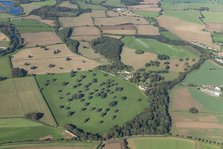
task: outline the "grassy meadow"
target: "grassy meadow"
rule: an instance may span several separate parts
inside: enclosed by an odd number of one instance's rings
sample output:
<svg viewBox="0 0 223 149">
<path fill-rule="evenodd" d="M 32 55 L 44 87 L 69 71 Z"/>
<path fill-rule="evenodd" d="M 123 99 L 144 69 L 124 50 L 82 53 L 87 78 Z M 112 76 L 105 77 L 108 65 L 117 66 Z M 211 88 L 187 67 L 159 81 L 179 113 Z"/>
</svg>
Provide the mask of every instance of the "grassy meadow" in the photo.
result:
<svg viewBox="0 0 223 149">
<path fill-rule="evenodd" d="M 122 40 L 126 46 L 127 46 L 132 49 L 138 50 L 139 49 L 147 52 L 151 52 L 157 54 L 165 54 L 169 56 L 171 57 L 169 58 L 183 58 L 187 57 L 192 58 L 196 58 L 198 57 L 198 53 L 193 49 L 189 47 L 184 47 L 168 45 L 168 44 L 161 43 L 153 39 L 140 38 L 136 38 L 131 36 L 129 36 L 122 39 Z"/>
<path fill-rule="evenodd" d="M 38 122 L 35 122 L 21 118 L 0 118 L 0 142 L 7 142 L 11 141 L 16 142 L 16 141 L 33 140 L 38 140 L 42 137 L 44 137 L 50 135 L 55 139 L 60 139 L 61 137 L 60 130 L 50 127 Z"/>
<path fill-rule="evenodd" d="M 214 43 L 223 43 L 223 33 L 213 33 L 212 35 L 212 39 Z"/>
<path fill-rule="evenodd" d="M 205 144 L 189 140 L 176 138 L 168 137 L 138 137 L 133 138 L 129 138 L 128 140 L 128 143 L 131 149 L 148 149 L 148 147 L 152 149 L 197 149 L 196 145 L 197 146 L 199 146 L 199 149 L 220 149 L 220 147 L 213 145 Z"/>
<path fill-rule="evenodd" d="M 113 125 L 121 125 L 125 122 L 134 118 L 136 114 L 140 113 L 147 106 L 148 102 L 144 94 L 140 91 L 133 85 L 121 79 L 104 73 L 96 70 L 91 72 L 81 72 L 75 73 L 72 78 L 69 73 L 64 74 L 48 75 L 43 75 L 37 76 L 37 80 L 39 84 L 43 94 L 47 101 L 51 109 L 59 124 L 59 125 L 68 124 L 73 124 L 82 129 L 88 132 L 95 133 L 103 134 L 110 129 Z"/>
<path fill-rule="evenodd" d="M 40 22 L 36 20 L 20 19 L 22 20 L 17 19 L 13 19 L 13 21 L 12 21 L 16 26 L 18 30 L 20 33 L 35 32 L 49 32 L 53 31 L 53 28 L 46 24 Z"/>
<path fill-rule="evenodd" d="M 12 76 L 11 64 L 10 59 L 8 55 L 0 57 L 0 76 L 5 76 L 3 77 L 11 78 Z"/>
</svg>

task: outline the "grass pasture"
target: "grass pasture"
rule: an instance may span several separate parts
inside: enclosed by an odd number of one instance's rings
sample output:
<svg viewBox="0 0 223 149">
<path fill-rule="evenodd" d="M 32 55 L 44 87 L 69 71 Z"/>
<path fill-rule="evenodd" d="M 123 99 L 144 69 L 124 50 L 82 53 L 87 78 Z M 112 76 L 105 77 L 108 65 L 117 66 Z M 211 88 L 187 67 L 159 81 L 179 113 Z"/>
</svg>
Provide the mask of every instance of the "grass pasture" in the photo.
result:
<svg viewBox="0 0 223 149">
<path fill-rule="evenodd" d="M 139 10 L 135 10 L 134 12 L 139 15 L 145 17 L 151 17 L 155 18 L 160 15 L 159 14 L 158 12 L 151 12 Z"/>
<path fill-rule="evenodd" d="M 221 148 L 216 145 L 213 145 L 205 144 L 189 140 L 176 138 L 168 137 L 140 137 L 136 138 L 137 137 L 133 138 L 129 138 L 128 141 L 129 147 L 132 149 L 148 149 L 148 147 L 152 149 L 197 149 L 198 146 L 199 148 L 200 149 L 219 149 Z"/>
<path fill-rule="evenodd" d="M 223 23 L 223 19 L 222 18 L 223 12 L 211 12 L 207 11 L 209 12 L 206 11 L 201 13 L 204 15 L 205 18 L 204 19 L 205 24 L 206 23 Z"/>
<path fill-rule="evenodd" d="M 12 21 L 16 26 L 18 30 L 20 33 L 35 32 L 52 32 L 53 30 L 53 28 L 46 24 L 40 22 L 36 20 L 20 19 L 22 20 L 17 19 L 13 19 L 13 21 Z"/>
<path fill-rule="evenodd" d="M 223 33 L 213 33 L 212 35 L 212 39 L 214 43 L 223 43 Z"/>
<path fill-rule="evenodd" d="M 196 58 L 198 57 L 198 53 L 193 49 L 188 48 L 184 47 L 180 47 L 169 45 L 162 43 L 159 42 L 153 39 L 139 38 L 137 38 L 129 36 L 124 38 L 122 40 L 126 46 L 132 49 L 138 50 L 136 49 L 138 49 L 142 50 L 146 52 L 151 52 L 157 54 L 164 54 L 168 55 L 172 58 L 185 58 L 187 57 L 192 58 Z"/>
<path fill-rule="evenodd" d="M 168 31 L 162 31 L 160 34 L 165 37 L 171 40 L 180 40 L 180 38 L 174 34 Z"/>
<path fill-rule="evenodd" d="M 12 72 L 11 68 L 11 64 L 10 59 L 8 55 L 0 57 L 0 76 L 5 76 L 3 77 L 11 78 L 12 77 L 11 70 Z"/>
<path fill-rule="evenodd" d="M 21 118 L 0 118 L 0 134 L 1 132 L 0 138 L 0 142 L 6 142 L 13 141 L 11 142 L 22 141 L 35 140 L 37 141 L 44 137 L 48 136 L 49 137 L 53 139 L 61 139 L 60 130 L 45 125 L 41 123 L 35 122 Z M 0 148 L 5 148 L 1 146 Z"/>
<path fill-rule="evenodd" d="M 147 105 L 146 97 L 134 85 L 127 82 L 119 78 L 109 75 L 97 70 L 92 71 L 82 72 L 73 73 L 74 77 L 69 74 L 43 75 L 37 76 L 37 80 L 44 95 L 51 109 L 60 125 L 67 124 L 73 124 L 82 129 L 88 132 L 94 133 L 98 133 L 102 135 L 107 131 L 114 125 L 121 125 L 125 122 L 134 118 L 134 116 L 142 111 Z"/>
<path fill-rule="evenodd" d="M 98 145 L 98 144 L 94 142 L 92 143 L 83 142 L 85 143 L 78 142 L 80 143 L 52 143 L 36 144 L 21 144 L 9 145 L 5 145 L 1 147 L 0 148 L 1 149 L 14 149 L 16 146 L 16 149 L 95 149 Z"/>
<path fill-rule="evenodd" d="M 10 79 L 0 82 L 0 86 L 1 90 L 0 89 L 1 94 L 0 98 L 1 106 L 1 117 L 22 117 L 29 113 L 36 112 L 40 112 L 44 113 L 44 117 L 39 120 L 47 124 L 54 126 L 56 125 L 51 113 L 48 108 L 48 107 L 39 90 L 34 78 L 30 77 L 29 78 L 11 79 Z"/>
</svg>

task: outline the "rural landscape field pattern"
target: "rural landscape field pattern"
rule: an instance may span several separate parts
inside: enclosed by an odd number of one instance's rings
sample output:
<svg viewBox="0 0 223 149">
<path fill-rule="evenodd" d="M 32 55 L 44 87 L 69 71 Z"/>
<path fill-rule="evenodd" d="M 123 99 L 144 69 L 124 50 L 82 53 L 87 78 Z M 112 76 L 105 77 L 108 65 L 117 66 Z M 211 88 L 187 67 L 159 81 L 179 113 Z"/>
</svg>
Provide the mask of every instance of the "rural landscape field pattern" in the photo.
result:
<svg viewBox="0 0 223 149">
<path fill-rule="evenodd" d="M 0 0 L 0 149 L 223 149 L 223 28 L 223 0 Z"/>
</svg>

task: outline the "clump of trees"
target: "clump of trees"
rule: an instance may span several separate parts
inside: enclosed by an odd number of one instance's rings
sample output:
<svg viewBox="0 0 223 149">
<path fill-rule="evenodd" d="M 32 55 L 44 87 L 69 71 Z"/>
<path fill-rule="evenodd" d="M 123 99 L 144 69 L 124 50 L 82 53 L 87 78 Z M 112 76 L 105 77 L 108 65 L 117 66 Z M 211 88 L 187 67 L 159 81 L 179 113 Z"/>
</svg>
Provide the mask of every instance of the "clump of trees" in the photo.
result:
<svg viewBox="0 0 223 149">
<path fill-rule="evenodd" d="M 26 114 L 25 118 L 26 117 L 28 119 L 36 121 L 40 119 L 44 116 L 44 113 L 38 112 L 34 112 Z"/>
<path fill-rule="evenodd" d="M 43 7 L 36 9 L 33 10 L 29 13 L 32 15 L 37 15 L 44 19 L 52 19 L 54 20 L 58 18 L 59 17 L 74 17 L 78 16 L 83 13 L 87 12 L 91 12 L 91 9 L 75 9 L 66 7 L 56 6 L 43 6 Z"/>
<path fill-rule="evenodd" d="M 169 60 L 171 58 L 167 55 L 163 54 L 158 54 L 157 57 L 159 60 Z"/>
<path fill-rule="evenodd" d="M 197 108 L 193 107 L 192 106 L 189 110 L 189 112 L 195 114 L 199 112 Z"/>
<path fill-rule="evenodd" d="M 15 77 L 23 77 L 27 76 L 28 73 L 25 69 L 21 68 L 13 68 L 12 71 L 12 76 Z"/>
</svg>

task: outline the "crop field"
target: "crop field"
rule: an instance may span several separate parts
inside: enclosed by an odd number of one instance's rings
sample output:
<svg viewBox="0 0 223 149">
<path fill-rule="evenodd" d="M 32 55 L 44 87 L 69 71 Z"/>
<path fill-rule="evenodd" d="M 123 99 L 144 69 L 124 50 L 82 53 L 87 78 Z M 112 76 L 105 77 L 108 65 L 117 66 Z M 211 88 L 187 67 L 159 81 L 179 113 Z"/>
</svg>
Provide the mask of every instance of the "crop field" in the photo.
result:
<svg viewBox="0 0 223 149">
<path fill-rule="evenodd" d="M 120 0 L 106 0 L 106 2 L 102 4 L 105 5 L 117 7 L 124 7 L 124 4 L 120 2 L 122 1 Z"/>
<path fill-rule="evenodd" d="M 78 9 L 78 6 L 76 4 L 72 4 L 68 1 L 64 1 L 60 3 L 59 6 L 64 7 L 73 8 L 74 9 Z"/>
<path fill-rule="evenodd" d="M 69 50 L 65 44 L 58 44 L 56 45 L 46 46 L 47 50 L 44 50 L 46 49 L 40 47 L 28 48 L 20 51 L 13 56 L 12 61 L 13 67 L 18 67 L 23 68 L 29 72 L 29 74 L 39 74 L 54 73 L 69 72 L 72 70 L 85 70 L 92 69 L 99 65 L 95 62 L 79 55 L 73 53 Z M 55 53 L 55 51 L 59 51 L 59 53 Z M 33 67 L 37 67 L 34 70 Z M 49 66 L 52 65 L 52 67 Z"/>
<path fill-rule="evenodd" d="M 104 73 L 100 71 L 94 70 L 95 71 L 79 72 L 74 72 L 70 74 L 45 75 L 37 76 L 37 79 L 43 94 L 47 101 L 57 120 L 61 126 L 64 124 L 73 124 L 87 132 L 103 134 L 115 125 L 121 125 L 125 122 L 134 118 L 136 114 L 140 113 L 147 106 L 147 102 L 145 95 L 133 85 L 117 77 L 112 76 Z"/>
<path fill-rule="evenodd" d="M 203 14 L 205 18 L 204 17 L 204 22 L 211 23 L 223 23 L 223 19 L 222 18 L 223 12 L 205 12 L 201 13 Z"/>
<path fill-rule="evenodd" d="M 122 51 L 121 58 L 122 62 L 127 65 L 131 66 L 135 69 L 134 70 L 140 69 L 138 68 L 143 68 L 148 61 L 151 60 L 155 60 L 157 59 L 157 55 L 152 53 L 147 52 L 142 54 L 136 54 L 134 49 L 131 49 L 125 46 Z"/>
<path fill-rule="evenodd" d="M 161 1 L 159 0 L 144 0 L 144 1 L 140 3 L 142 4 L 153 4 L 154 5 L 159 3 Z"/>
<path fill-rule="evenodd" d="M 223 34 L 218 33 L 214 33 L 212 34 L 212 38 L 214 42 L 215 43 L 223 43 Z"/>
<path fill-rule="evenodd" d="M 136 34 L 136 30 L 135 26 L 131 25 L 113 25 L 115 26 L 109 25 L 111 26 L 104 26 L 100 27 L 102 31 L 102 33 L 106 34 L 110 34 L 123 35 L 132 35 Z"/>
<path fill-rule="evenodd" d="M 160 34 L 165 37 L 171 40 L 180 40 L 180 38 L 174 34 L 168 31 L 162 31 Z"/>
<path fill-rule="evenodd" d="M 90 36 L 100 36 L 100 32 L 98 28 L 94 27 L 77 27 L 75 28 L 74 29 L 73 34 L 70 36 L 87 36 L 85 35 Z"/>
<path fill-rule="evenodd" d="M 11 65 L 9 56 L 5 55 L 7 56 L 4 56 L 0 57 L 0 68 L 1 72 L 0 70 L 0 76 L 8 77 L 8 78 L 12 77 L 11 70 Z"/>
<path fill-rule="evenodd" d="M 60 17 L 59 19 L 63 26 L 64 27 L 71 27 L 76 26 L 74 27 L 81 26 L 92 26 L 94 25 L 93 22 L 92 18 L 91 13 L 86 13 L 84 14 L 79 15 L 81 16 L 75 17 Z"/>
<path fill-rule="evenodd" d="M 205 29 L 210 32 L 223 32 L 223 23 L 207 23 Z"/>
<path fill-rule="evenodd" d="M 180 38 L 189 42 L 195 41 L 195 40 L 206 45 L 213 47 L 213 45 L 211 37 L 211 33 L 203 31 L 202 30 L 206 27 L 203 25 L 198 25 L 200 24 L 186 22 L 180 19 L 172 17 L 166 16 L 160 16 L 159 18 L 158 16 L 158 21 L 161 27 L 163 27 L 167 29 L 171 32 L 175 34 L 180 37 Z"/>
<path fill-rule="evenodd" d="M 79 1 L 77 2 L 80 8 L 82 9 L 86 9 L 99 10 L 106 10 L 106 8 L 104 6 L 100 5 L 87 3 L 84 1 Z"/>
<path fill-rule="evenodd" d="M 220 149 L 220 147 L 216 145 L 211 145 L 197 142 L 189 140 L 176 138 L 168 137 L 140 137 L 136 138 L 129 138 L 128 141 L 129 147 L 132 149 L 148 149 L 149 146 L 152 149 L 197 149 L 199 146 L 199 149 Z"/>
<path fill-rule="evenodd" d="M 60 130 L 45 125 L 41 123 L 28 120 L 21 118 L 0 118 L 0 131 L 1 135 L 0 138 L 0 142 L 8 142 L 13 140 L 14 141 L 34 140 L 38 141 L 39 140 L 41 140 L 41 138 L 48 137 L 52 139 L 61 139 L 62 137 L 60 134 Z M 5 148 L 1 146 L 0 148 Z"/>
<path fill-rule="evenodd" d="M 55 122 L 42 96 L 34 79 L 34 78 L 30 77 L 28 78 L 14 79 L 10 79 L 0 82 L 0 86 L 1 90 L 0 89 L 1 94 L 0 98 L 1 112 L 1 117 L 16 117 L 20 116 L 20 117 L 24 116 L 29 113 L 35 112 L 39 112 L 44 113 L 44 117 L 39 120 L 50 125 L 54 126 Z"/>
<path fill-rule="evenodd" d="M 124 142 L 122 141 L 108 141 L 103 148 L 104 149 L 121 149 L 126 148 L 124 146 Z"/>
<path fill-rule="evenodd" d="M 43 19 L 41 17 L 34 15 L 30 15 L 22 17 L 22 20 L 34 20 L 38 21 L 39 24 L 39 22 L 44 23 L 41 25 L 45 25 L 43 26 L 48 25 L 48 27 L 50 26 L 54 26 L 55 24 L 55 20 L 51 20 Z M 52 32 L 52 27 L 51 30 Z"/>
<path fill-rule="evenodd" d="M 188 75 L 183 83 L 185 85 L 191 84 L 202 85 L 222 85 L 223 83 L 222 77 L 223 71 L 222 66 L 218 65 L 211 61 L 206 61 L 200 68 L 200 69 L 193 72 Z M 209 77 L 210 75 L 211 77 L 211 78 Z M 210 79 L 207 79 L 208 78 Z"/>
<path fill-rule="evenodd" d="M 33 32 L 31 33 L 36 32 L 52 32 L 53 30 L 53 28 L 46 24 L 40 22 L 36 20 L 20 19 L 22 20 L 16 19 L 15 18 L 12 22 L 15 24 L 19 32 L 22 33 Z"/>
<path fill-rule="evenodd" d="M 129 24 L 127 23 L 132 24 L 130 23 L 135 24 L 148 24 L 148 22 L 143 18 L 135 17 L 119 16 L 120 17 L 116 17 L 102 18 L 95 18 L 95 24 L 99 26 L 103 26 L 101 25 L 105 26 L 114 25 Z"/>
<path fill-rule="evenodd" d="M 170 109 L 173 120 L 173 127 L 172 131 L 174 134 L 178 134 L 187 136 L 190 135 L 195 137 L 199 137 L 207 139 L 210 138 L 214 140 L 222 140 L 223 136 L 222 134 L 223 122 L 223 109 L 222 111 L 223 102 L 222 97 L 213 97 L 207 94 L 202 92 L 195 87 L 186 87 L 190 84 L 201 85 L 222 85 L 223 83 L 220 74 L 223 74 L 222 67 L 218 65 L 211 61 L 206 61 L 201 67 L 200 69 L 195 71 L 188 75 L 183 83 L 183 87 L 178 87 L 173 90 L 171 94 L 171 100 Z M 198 108 L 199 114 L 191 114 L 188 110 L 192 107 Z"/>
<path fill-rule="evenodd" d="M 127 9 L 122 9 L 124 10 L 110 10 L 106 11 L 106 15 L 109 17 L 115 17 L 122 16 L 137 17 L 141 17 L 135 13 L 134 12 Z"/>
<path fill-rule="evenodd" d="M 35 33 L 23 33 L 21 34 L 22 36 L 25 40 L 26 47 L 32 47 L 38 45 L 48 45 L 62 43 L 62 42 L 56 34 L 57 33 L 51 32 L 39 32 Z"/>
<path fill-rule="evenodd" d="M 145 17 L 151 17 L 155 18 L 160 15 L 159 14 L 158 12 L 150 12 L 146 11 L 136 10 L 134 12 L 139 15 Z"/>
<path fill-rule="evenodd" d="M 154 25 L 136 25 L 137 30 L 137 34 L 140 35 L 159 35 L 159 29 L 158 28 L 153 26 Z"/>
<path fill-rule="evenodd" d="M 5 145 L 1 147 L 0 148 L 1 149 L 15 149 L 16 146 L 16 149 L 94 149 L 99 145 L 96 143 L 89 143 L 85 142 L 83 143 L 79 142 L 81 143 L 52 143 L 36 144 L 28 144 L 20 145 L 22 144 L 10 145 Z"/>
<path fill-rule="evenodd" d="M 193 49 L 189 50 L 189 49 L 184 47 L 180 47 L 169 45 L 162 43 L 159 42 L 153 39 L 149 39 L 139 38 L 132 37 L 128 36 L 130 37 L 126 37 L 122 40 L 126 46 L 132 49 L 139 49 L 147 52 L 151 52 L 157 54 L 164 54 L 168 55 L 172 58 L 182 58 L 186 57 L 193 58 L 197 58 L 196 50 L 195 52 Z"/>
<path fill-rule="evenodd" d="M 161 11 L 161 7 L 160 9 L 158 5 L 134 5 L 132 6 L 128 6 L 128 9 L 131 10 L 135 11 L 136 10 L 144 11 L 151 12 L 160 12 Z"/>
</svg>

